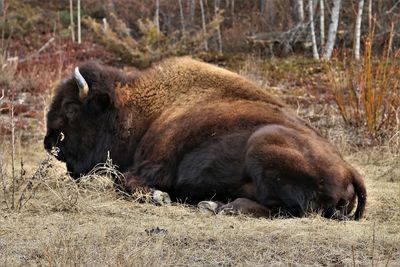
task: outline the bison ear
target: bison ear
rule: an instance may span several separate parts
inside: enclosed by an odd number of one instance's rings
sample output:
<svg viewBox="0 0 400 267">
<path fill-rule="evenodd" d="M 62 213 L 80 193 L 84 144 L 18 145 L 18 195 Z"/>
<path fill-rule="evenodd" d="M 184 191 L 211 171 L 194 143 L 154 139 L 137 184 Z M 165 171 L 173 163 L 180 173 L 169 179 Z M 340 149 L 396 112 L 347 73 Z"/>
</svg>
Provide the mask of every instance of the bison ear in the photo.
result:
<svg viewBox="0 0 400 267">
<path fill-rule="evenodd" d="M 89 107 L 91 111 L 96 113 L 105 111 L 105 110 L 111 106 L 112 102 L 111 97 L 106 93 L 98 93 L 100 94 L 95 94 L 89 103 Z"/>
</svg>

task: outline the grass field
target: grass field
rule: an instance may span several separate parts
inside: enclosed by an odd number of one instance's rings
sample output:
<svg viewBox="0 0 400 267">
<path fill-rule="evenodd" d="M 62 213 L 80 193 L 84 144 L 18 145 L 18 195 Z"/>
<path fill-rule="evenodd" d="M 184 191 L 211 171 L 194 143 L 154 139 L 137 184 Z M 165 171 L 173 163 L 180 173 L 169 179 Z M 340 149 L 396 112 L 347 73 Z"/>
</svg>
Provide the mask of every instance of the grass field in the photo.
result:
<svg viewBox="0 0 400 267">
<path fill-rule="evenodd" d="M 329 220 L 312 213 L 304 218 L 258 219 L 244 216 L 208 215 L 200 213 L 196 208 L 181 204 L 158 206 L 148 203 L 139 203 L 132 198 L 116 193 L 109 181 L 92 181 L 78 185 L 67 176 L 64 165 L 51 160 L 52 166 L 47 174 L 30 179 L 46 156 L 40 139 L 29 140 L 17 145 L 16 167 L 18 191 L 15 199 L 17 203 L 22 189 L 27 186 L 26 196 L 32 196 L 18 212 L 6 207 L 11 203 L 11 157 L 9 141 L 3 141 L 0 153 L 3 157 L 3 180 L 7 186 L 6 190 L 0 190 L 1 211 L 0 216 L 0 266 L 214 266 L 218 265 L 229 266 L 307 266 L 311 265 L 330 266 L 400 266 L 400 156 L 392 151 L 390 145 L 377 147 L 357 148 L 349 144 L 354 136 L 339 123 L 340 117 L 332 115 L 332 107 L 310 106 L 304 107 L 299 103 L 298 112 L 311 121 L 326 136 L 339 147 L 345 158 L 364 175 L 368 193 L 368 200 L 365 218 L 358 222 Z M 25 173 L 20 174 L 20 161 L 22 157 Z"/>
<path fill-rule="evenodd" d="M 0 265 L 6 266 L 23 265 L 78 266 L 149 266 L 170 265 L 245 265 L 249 266 L 276 265 L 292 265 L 385 266 L 400 266 L 400 191 L 399 170 L 395 163 L 395 159 L 372 151 L 360 151 L 345 157 L 365 174 L 369 197 L 365 219 L 358 222 L 326 220 L 318 215 L 312 214 L 305 218 L 283 219 L 258 219 L 242 216 L 206 215 L 199 212 L 196 208 L 183 205 L 157 206 L 150 204 L 142 204 L 120 196 L 106 183 L 96 183 L 78 187 L 65 175 L 63 166 L 57 163 L 42 181 L 33 199 L 19 212 L 2 211 L 0 219 Z M 27 172 L 31 172 L 45 153 L 35 145 L 29 149 L 32 165 L 26 166 Z"/>
</svg>

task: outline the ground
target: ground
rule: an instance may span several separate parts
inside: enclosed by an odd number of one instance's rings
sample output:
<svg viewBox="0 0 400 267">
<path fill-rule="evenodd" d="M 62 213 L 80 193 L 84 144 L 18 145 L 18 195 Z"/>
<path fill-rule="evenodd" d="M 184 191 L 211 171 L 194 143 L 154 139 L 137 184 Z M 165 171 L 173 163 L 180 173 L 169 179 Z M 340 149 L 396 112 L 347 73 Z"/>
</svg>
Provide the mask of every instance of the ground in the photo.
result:
<svg viewBox="0 0 400 267">
<path fill-rule="evenodd" d="M 288 91 L 289 85 L 282 89 L 278 84 L 268 84 L 248 67 L 242 67 L 240 73 L 260 82 L 261 86 L 270 87 L 272 93 L 284 95 L 301 116 L 306 118 L 339 148 L 345 158 L 364 175 L 368 193 L 368 201 L 365 216 L 361 221 L 336 221 L 323 218 L 317 214 L 310 214 L 304 218 L 290 218 L 258 219 L 241 215 L 234 216 L 201 214 L 196 208 L 182 204 L 159 206 L 149 203 L 140 203 L 133 198 L 116 193 L 108 179 L 85 182 L 78 185 L 65 174 L 65 166 L 46 156 L 42 146 L 41 133 L 31 139 L 18 141 L 16 150 L 17 188 L 15 203 L 18 208 L 20 194 L 27 185 L 21 209 L 11 210 L 12 192 L 8 189 L 0 192 L 1 205 L 0 222 L 0 265 L 5 266 L 156 266 L 174 265 L 183 266 L 237 265 L 242 266 L 310 265 L 335 266 L 400 266 L 400 161 L 398 153 L 394 152 L 389 141 L 385 146 L 374 147 L 368 146 L 360 147 L 354 146 L 354 137 L 349 130 L 340 123 L 340 117 L 333 106 L 301 100 L 311 98 L 301 94 L 301 90 Z M 3 143 L 3 180 L 10 185 L 11 169 L 10 143 Z M 24 172 L 20 173 L 20 158 L 24 165 Z"/>
</svg>

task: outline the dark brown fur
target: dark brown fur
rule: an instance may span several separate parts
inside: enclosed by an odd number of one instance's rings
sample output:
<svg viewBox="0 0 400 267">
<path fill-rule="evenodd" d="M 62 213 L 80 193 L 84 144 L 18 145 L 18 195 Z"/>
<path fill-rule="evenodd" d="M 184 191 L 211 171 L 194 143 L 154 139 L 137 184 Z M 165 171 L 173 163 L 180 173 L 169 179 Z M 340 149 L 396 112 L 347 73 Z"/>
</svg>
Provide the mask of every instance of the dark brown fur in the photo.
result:
<svg viewBox="0 0 400 267">
<path fill-rule="evenodd" d="M 49 150 L 54 146 L 60 147 L 59 159 L 66 162 L 68 170 L 75 179 L 91 170 L 96 163 L 104 162 L 108 150 L 115 162 L 126 175 L 125 190 L 132 191 L 139 187 L 150 187 L 166 191 L 174 198 L 193 203 L 211 198 L 225 203 L 237 199 L 230 204 L 240 211 L 267 216 L 283 211 L 299 217 L 309 210 L 320 210 L 327 217 L 340 217 L 338 213 L 346 215 L 354 208 L 356 197 L 359 202 L 353 218 L 360 219 L 365 209 L 366 192 L 361 175 L 343 160 L 335 148 L 281 102 L 240 76 L 223 69 L 187 58 L 175 58 L 164 61 L 157 66 L 135 76 L 129 76 L 115 69 L 92 63 L 84 64 L 80 69 L 90 88 L 89 95 L 83 100 L 79 99 L 77 86 L 72 78 L 60 85 L 48 114 L 48 128 L 44 147 Z M 63 141 L 58 140 L 61 132 L 66 136 Z"/>
</svg>

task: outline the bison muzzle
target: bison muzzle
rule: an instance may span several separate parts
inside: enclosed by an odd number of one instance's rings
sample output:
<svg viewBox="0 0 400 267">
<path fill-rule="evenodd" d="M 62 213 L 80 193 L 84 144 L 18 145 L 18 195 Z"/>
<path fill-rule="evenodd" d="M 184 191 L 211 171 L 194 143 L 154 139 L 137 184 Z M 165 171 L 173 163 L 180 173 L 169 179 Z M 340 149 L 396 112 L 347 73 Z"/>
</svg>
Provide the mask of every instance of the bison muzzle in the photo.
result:
<svg viewBox="0 0 400 267">
<path fill-rule="evenodd" d="M 90 62 L 76 68 L 73 76 L 66 80 L 58 87 L 47 116 L 47 132 L 44 142 L 45 149 L 59 148 L 58 159 L 65 162 L 70 175 L 77 179 L 88 172 L 97 164 L 105 161 L 108 153 L 125 177 L 122 186 L 129 192 L 144 188 L 166 191 L 172 199 L 194 204 L 200 202 L 216 211 L 228 210 L 262 216 L 272 216 L 283 212 L 295 216 L 302 216 L 309 211 L 319 211 L 324 217 L 339 218 L 350 215 L 355 206 L 354 219 L 361 219 L 365 208 L 366 191 L 363 179 L 357 171 L 342 159 L 337 149 L 283 103 L 243 77 L 224 69 L 188 58 L 172 58 L 164 61 L 152 68 L 135 74 L 128 74 L 113 68 Z"/>
</svg>

